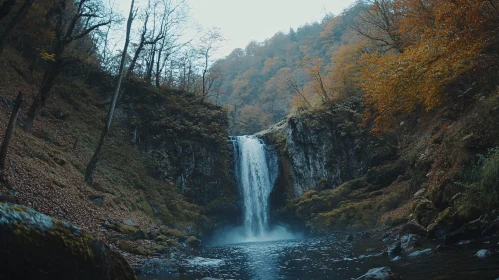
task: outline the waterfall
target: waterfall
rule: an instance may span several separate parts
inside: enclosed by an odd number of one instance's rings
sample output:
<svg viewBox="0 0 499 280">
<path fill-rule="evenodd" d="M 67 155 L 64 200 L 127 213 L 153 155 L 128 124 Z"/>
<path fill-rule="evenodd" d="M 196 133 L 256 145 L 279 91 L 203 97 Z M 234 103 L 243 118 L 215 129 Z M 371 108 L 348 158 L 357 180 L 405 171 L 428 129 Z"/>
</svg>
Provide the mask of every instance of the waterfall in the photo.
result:
<svg viewBox="0 0 499 280">
<path fill-rule="evenodd" d="M 235 136 L 233 140 L 235 159 L 235 170 L 238 183 L 240 189 L 243 197 L 244 225 L 245 234 L 247 239 L 264 238 L 268 235 L 269 227 L 269 197 L 271 193 L 278 174 L 278 166 L 277 157 L 274 151 L 265 145 L 262 140 L 254 136 Z"/>
</svg>

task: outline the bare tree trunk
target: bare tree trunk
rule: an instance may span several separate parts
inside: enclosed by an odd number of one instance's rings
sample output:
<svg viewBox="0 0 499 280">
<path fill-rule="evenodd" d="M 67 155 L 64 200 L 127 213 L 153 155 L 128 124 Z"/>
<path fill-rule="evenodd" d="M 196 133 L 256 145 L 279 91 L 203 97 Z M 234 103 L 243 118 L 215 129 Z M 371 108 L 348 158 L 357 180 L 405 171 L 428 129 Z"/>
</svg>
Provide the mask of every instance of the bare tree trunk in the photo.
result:
<svg viewBox="0 0 499 280">
<path fill-rule="evenodd" d="M 32 128 L 34 120 L 40 113 L 46 102 L 49 96 L 50 91 L 53 86 L 55 80 L 62 66 L 62 59 L 56 59 L 56 61 L 52 63 L 46 71 L 44 75 L 43 83 L 38 94 L 33 101 L 33 102 L 29 108 L 27 113 L 27 117 L 25 121 L 24 127 L 23 127 L 26 132 L 30 132 Z"/>
<path fill-rule="evenodd" d="M 3 180 L 4 176 L 5 166 L 8 149 L 12 136 L 18 116 L 21 105 L 23 101 L 23 96 L 22 92 L 19 92 L 16 99 L 10 119 L 3 141 L 0 151 L 0 179 Z"/>
<path fill-rule="evenodd" d="M 7 25 L 7 26 L 0 38 L 0 57 L 10 36 L 15 27 L 20 21 L 22 17 L 26 14 L 28 10 L 31 6 L 33 4 L 34 0 L 26 0 L 21 7 L 17 13 L 11 20 Z"/>
<path fill-rule="evenodd" d="M 127 23 L 126 38 L 124 48 L 122 52 L 121 60 L 119 70 L 118 78 L 113 97 L 109 110 L 106 124 L 102 132 L 97 148 L 88 165 L 86 169 L 85 176 L 85 181 L 88 185 L 92 185 L 93 181 L 93 175 L 102 152 L 102 148 L 109 132 L 115 108 L 120 91 L 121 86 L 123 78 L 125 62 L 129 43 L 130 41 L 130 33 L 133 21 L 135 16 L 134 7 L 134 0 L 132 0 L 131 4 L 130 11 Z"/>
</svg>

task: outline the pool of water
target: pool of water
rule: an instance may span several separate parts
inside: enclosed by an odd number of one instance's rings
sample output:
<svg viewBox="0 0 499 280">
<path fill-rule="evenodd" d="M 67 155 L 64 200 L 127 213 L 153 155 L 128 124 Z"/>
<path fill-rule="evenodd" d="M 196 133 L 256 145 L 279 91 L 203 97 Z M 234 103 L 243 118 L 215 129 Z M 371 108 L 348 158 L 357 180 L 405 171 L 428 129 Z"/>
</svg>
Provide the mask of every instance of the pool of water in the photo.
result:
<svg viewBox="0 0 499 280">
<path fill-rule="evenodd" d="M 183 279 L 188 280 L 209 277 L 220 279 L 326 279 L 345 280 L 355 279 L 367 272 L 371 268 L 387 266 L 404 279 L 410 280 L 443 279 L 451 279 L 456 280 L 463 279 L 495 279 L 499 277 L 499 255 L 495 253 L 483 260 L 475 256 L 476 252 L 481 249 L 488 249 L 493 252 L 499 249 L 498 240 L 447 247 L 442 246 L 430 253 L 414 257 L 402 254 L 400 260 L 392 262 L 393 256 L 381 254 L 392 241 L 385 242 L 374 239 L 356 239 L 352 242 L 346 241 L 344 236 L 331 236 L 326 238 L 313 238 L 309 239 L 210 246 L 203 247 L 192 256 L 181 259 L 176 259 L 182 267 L 181 273 L 169 273 L 158 276 L 138 276 L 143 280 L 152 280 Z M 436 244 L 426 243 L 421 249 L 431 248 L 435 249 Z"/>
</svg>

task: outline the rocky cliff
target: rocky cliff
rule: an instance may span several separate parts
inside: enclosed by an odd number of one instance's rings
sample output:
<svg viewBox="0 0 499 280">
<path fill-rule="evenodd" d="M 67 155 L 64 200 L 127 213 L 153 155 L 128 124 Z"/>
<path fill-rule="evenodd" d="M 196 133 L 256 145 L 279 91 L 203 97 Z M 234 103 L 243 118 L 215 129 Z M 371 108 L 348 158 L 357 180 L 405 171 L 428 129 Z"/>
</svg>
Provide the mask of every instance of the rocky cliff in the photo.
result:
<svg viewBox="0 0 499 280">
<path fill-rule="evenodd" d="M 395 150 L 388 141 L 375 138 L 360 126 L 362 116 L 361 105 L 358 100 L 350 100 L 342 103 L 328 104 L 329 108 L 325 108 L 297 116 L 289 117 L 281 122 L 258 134 L 261 137 L 279 151 L 281 171 L 276 188 L 278 192 L 284 191 L 287 198 L 299 197 L 307 190 L 316 190 L 333 189 L 345 182 L 364 175 L 369 168 L 383 161 L 396 156 Z"/>
</svg>

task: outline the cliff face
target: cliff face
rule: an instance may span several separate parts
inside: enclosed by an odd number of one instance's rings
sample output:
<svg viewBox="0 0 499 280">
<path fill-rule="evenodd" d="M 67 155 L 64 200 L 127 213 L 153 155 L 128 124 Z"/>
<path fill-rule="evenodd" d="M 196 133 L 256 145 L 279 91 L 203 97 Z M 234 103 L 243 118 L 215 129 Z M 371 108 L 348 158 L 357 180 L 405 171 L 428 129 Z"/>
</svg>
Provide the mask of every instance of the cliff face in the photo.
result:
<svg viewBox="0 0 499 280">
<path fill-rule="evenodd" d="M 449 242 L 470 233 L 473 238 L 495 220 L 499 198 L 497 192 L 499 157 L 498 141 L 499 129 L 497 125 L 499 102 L 499 95 L 496 91 L 469 101 L 438 109 L 422 117 L 415 114 L 404 119 L 396 130 L 390 132 L 391 138 L 378 138 L 373 136 L 361 125 L 363 121 L 360 103 L 348 100 L 295 117 L 291 117 L 258 134 L 279 151 L 280 161 L 280 174 L 271 198 L 275 218 L 305 224 L 312 233 L 321 234 L 339 230 L 364 230 L 379 227 L 399 227 L 403 230 L 409 229 L 435 238 L 445 238 Z"/>
<path fill-rule="evenodd" d="M 331 108 L 318 112 L 314 112 L 298 117 L 290 117 L 258 134 L 279 151 L 280 157 L 281 174 L 276 187 L 276 191 L 280 192 L 284 191 L 287 198 L 299 197 L 307 190 L 315 190 L 332 189 L 347 181 L 361 176 L 367 172 L 368 168 L 395 156 L 395 150 L 389 146 L 387 142 L 375 138 L 365 131 L 359 126 L 362 116 L 357 109 L 361 105 L 357 102 L 352 101 L 344 104 L 330 104 Z M 292 188 L 286 185 L 292 184 Z"/>
<path fill-rule="evenodd" d="M 238 211 L 236 188 L 235 180 L 232 174 L 232 147 L 228 140 L 228 121 L 227 112 L 222 108 L 213 104 L 201 103 L 196 96 L 182 92 L 172 91 L 167 95 L 144 89 L 129 87 L 131 89 L 124 108 L 126 125 L 131 133 L 131 142 L 151 159 L 148 167 L 153 176 L 160 180 L 170 182 L 178 188 L 187 201 L 203 207 L 204 213 L 217 222 L 230 222 Z"/>
</svg>

